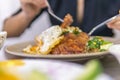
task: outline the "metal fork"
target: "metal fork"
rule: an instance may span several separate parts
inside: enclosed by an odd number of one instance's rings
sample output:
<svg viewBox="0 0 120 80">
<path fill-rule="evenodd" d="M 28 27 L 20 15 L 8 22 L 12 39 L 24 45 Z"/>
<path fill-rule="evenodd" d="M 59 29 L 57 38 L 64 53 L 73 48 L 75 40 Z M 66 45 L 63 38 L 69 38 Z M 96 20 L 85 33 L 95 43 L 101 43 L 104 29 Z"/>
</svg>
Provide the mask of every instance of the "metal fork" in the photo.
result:
<svg viewBox="0 0 120 80">
<path fill-rule="evenodd" d="M 47 3 L 48 5 L 48 13 L 56 19 L 60 21 L 60 22 L 64 22 L 64 20 L 59 17 L 55 15 L 49 3 Z"/>
<path fill-rule="evenodd" d="M 96 26 L 91 30 L 90 31 L 88 34 L 89 36 L 93 34 L 94 32 L 95 31 L 99 28 L 106 24 L 117 17 L 120 16 L 120 14 L 118 14 L 108 19 L 101 23 Z"/>
</svg>

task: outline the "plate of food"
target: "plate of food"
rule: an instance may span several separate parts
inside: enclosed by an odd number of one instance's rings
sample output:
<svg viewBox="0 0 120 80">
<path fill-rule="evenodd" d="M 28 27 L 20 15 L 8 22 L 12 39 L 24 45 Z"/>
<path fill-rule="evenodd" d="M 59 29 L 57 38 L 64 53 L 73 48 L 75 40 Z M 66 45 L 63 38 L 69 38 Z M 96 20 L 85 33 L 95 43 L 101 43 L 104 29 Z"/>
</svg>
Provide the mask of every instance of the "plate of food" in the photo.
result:
<svg viewBox="0 0 120 80">
<path fill-rule="evenodd" d="M 18 56 L 26 57 L 41 58 L 54 59 L 71 60 L 80 60 L 94 58 L 102 56 L 108 54 L 108 48 L 113 44 L 113 40 L 112 38 L 104 37 L 97 36 L 91 37 L 86 33 L 84 32 L 80 29 L 78 27 L 70 26 L 71 21 L 72 22 L 71 18 L 73 18 L 69 15 L 67 15 L 64 20 L 64 22 L 60 25 L 56 25 L 51 27 L 44 31 L 34 39 L 36 40 L 34 41 L 23 42 L 7 46 L 6 47 L 5 49 L 6 53 L 7 53 Z"/>
<path fill-rule="evenodd" d="M 103 73 L 103 70 L 99 61 L 95 60 L 92 60 L 87 63 L 85 64 L 87 65 L 83 65 L 72 63 L 64 62 L 60 61 L 48 60 L 9 60 L 7 61 L 1 61 L 0 64 L 0 80 L 114 80 L 111 77 Z"/>
</svg>

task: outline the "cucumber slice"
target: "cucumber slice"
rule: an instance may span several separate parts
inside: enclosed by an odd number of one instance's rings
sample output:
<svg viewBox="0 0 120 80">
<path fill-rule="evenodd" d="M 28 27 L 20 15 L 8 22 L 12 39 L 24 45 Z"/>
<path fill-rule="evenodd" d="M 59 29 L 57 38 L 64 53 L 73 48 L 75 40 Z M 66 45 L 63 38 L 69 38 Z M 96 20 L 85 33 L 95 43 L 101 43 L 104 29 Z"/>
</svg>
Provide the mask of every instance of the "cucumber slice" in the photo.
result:
<svg viewBox="0 0 120 80">
<path fill-rule="evenodd" d="M 111 45 L 112 47 L 113 43 L 107 43 L 109 44 L 104 44 L 100 46 L 100 50 L 108 50 L 110 47 Z"/>
<path fill-rule="evenodd" d="M 93 60 L 89 61 L 86 65 L 84 72 L 79 76 L 74 80 L 95 80 L 95 79 L 98 75 L 102 73 L 102 68 L 100 62 L 97 60 Z"/>
</svg>

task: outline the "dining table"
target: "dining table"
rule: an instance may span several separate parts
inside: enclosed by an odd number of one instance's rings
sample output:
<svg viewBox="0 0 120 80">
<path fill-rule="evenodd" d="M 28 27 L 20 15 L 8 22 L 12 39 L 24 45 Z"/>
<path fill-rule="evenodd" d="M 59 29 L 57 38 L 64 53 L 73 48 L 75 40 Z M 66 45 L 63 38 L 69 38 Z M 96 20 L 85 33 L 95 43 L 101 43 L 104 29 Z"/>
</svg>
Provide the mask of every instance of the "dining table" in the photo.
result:
<svg viewBox="0 0 120 80">
<path fill-rule="evenodd" d="M 109 75 L 110 76 L 115 80 L 120 80 L 120 64 L 116 58 L 112 55 L 110 54 L 108 54 L 103 57 L 99 59 L 103 67 L 104 73 Z M 18 38 L 7 38 L 7 40 L 5 42 L 3 47 L 1 48 L 0 53 L 0 61 L 8 60 L 15 59 L 32 59 L 34 58 L 21 57 L 13 55 L 12 55 L 5 53 L 5 50 L 4 50 L 7 45 L 10 45 L 16 43 L 18 43 L 26 40 L 22 40 Z M 72 63 L 80 64 L 81 65 L 82 64 L 83 65 L 89 60 L 84 60 L 86 61 L 72 61 Z M 120 43 L 120 39 L 117 39 L 116 42 L 116 44 Z"/>
</svg>

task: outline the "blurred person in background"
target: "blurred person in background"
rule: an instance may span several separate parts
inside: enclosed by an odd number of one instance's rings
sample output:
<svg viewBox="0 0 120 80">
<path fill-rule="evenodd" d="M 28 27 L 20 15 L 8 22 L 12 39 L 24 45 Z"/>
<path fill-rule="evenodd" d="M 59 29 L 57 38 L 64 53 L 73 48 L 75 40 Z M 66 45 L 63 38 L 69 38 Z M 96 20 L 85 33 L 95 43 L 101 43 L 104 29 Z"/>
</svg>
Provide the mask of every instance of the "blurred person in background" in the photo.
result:
<svg viewBox="0 0 120 80">
<path fill-rule="evenodd" d="M 119 6 L 120 0 L 48 0 L 55 14 L 61 18 L 65 18 L 63 17 L 68 13 L 70 13 L 72 16 L 74 21 L 72 25 L 75 26 L 79 26 L 79 28 L 83 30 L 83 31 L 88 33 L 92 28 L 105 20 L 117 14 L 119 9 L 120 9 L 120 4 Z M 33 22 L 35 22 L 37 18 L 41 15 L 43 11 L 48 11 L 44 8 L 47 8 L 47 0 L 18 0 L 21 2 L 21 6 L 18 11 L 14 12 L 14 14 L 13 15 L 8 17 L 9 18 L 4 19 L 3 30 L 7 31 L 8 33 L 8 37 L 18 36 L 22 34 L 26 28 L 30 27 L 31 26 Z M 104 36 L 113 36 L 113 34 L 112 29 L 109 29 L 106 25 L 96 31 L 93 35 Z M 59 25 L 62 23 L 60 22 L 51 16 L 49 16 L 49 17 L 51 21 L 52 25 Z M 43 26 L 41 25 L 37 25 L 41 27 Z"/>
</svg>

